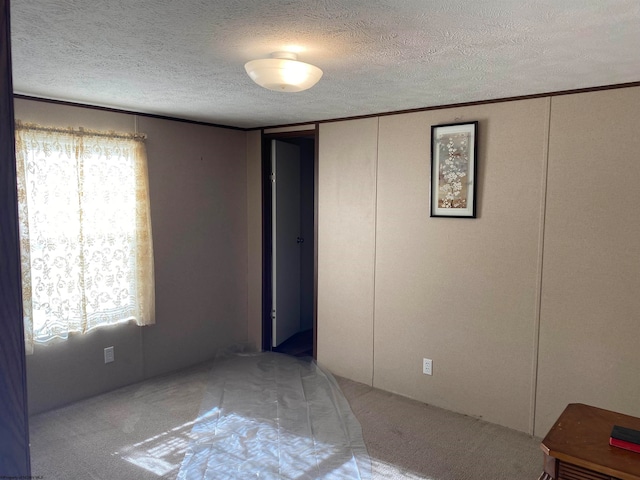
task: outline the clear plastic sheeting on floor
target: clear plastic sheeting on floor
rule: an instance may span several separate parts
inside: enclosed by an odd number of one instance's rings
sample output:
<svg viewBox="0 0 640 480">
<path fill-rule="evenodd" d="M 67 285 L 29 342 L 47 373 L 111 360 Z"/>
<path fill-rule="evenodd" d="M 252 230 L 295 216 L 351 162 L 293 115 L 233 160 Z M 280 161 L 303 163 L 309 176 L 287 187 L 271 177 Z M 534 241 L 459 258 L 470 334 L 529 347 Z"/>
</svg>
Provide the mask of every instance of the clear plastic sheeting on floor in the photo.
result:
<svg viewBox="0 0 640 480">
<path fill-rule="evenodd" d="M 363 440 L 361 428 L 333 377 L 312 361 L 269 352 L 257 353 L 230 353 L 219 356 L 215 361 L 199 415 L 190 436 L 192 440 L 188 448 L 178 476 L 178 480 L 221 479 L 358 479 L 369 480 L 371 476 L 371 463 Z"/>
</svg>

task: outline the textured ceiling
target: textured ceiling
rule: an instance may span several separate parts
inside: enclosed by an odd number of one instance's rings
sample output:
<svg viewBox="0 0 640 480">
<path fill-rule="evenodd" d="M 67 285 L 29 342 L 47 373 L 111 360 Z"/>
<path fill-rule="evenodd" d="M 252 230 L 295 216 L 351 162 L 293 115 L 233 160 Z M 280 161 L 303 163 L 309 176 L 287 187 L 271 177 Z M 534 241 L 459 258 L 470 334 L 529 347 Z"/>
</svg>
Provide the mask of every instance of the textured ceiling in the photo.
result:
<svg viewBox="0 0 640 480">
<path fill-rule="evenodd" d="M 11 0 L 13 75 L 15 93 L 241 127 L 271 126 L 590 87 L 640 81 L 640 0 L 299 0 L 92 0 Z M 296 48 L 300 60 L 319 66 L 325 74 L 312 90 L 290 94 L 265 90 L 254 84 L 244 72 L 244 62 L 269 56 L 271 52 Z"/>
</svg>

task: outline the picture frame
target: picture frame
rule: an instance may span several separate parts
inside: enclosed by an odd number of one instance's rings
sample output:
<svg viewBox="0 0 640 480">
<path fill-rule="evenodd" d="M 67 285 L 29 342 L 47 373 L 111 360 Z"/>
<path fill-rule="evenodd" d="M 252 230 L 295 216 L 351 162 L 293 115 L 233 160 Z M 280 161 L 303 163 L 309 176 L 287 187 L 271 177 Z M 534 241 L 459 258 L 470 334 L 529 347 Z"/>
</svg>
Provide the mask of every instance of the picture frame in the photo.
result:
<svg viewBox="0 0 640 480">
<path fill-rule="evenodd" d="M 431 126 L 431 204 L 430 217 L 476 218 L 476 198 L 478 121 L 463 123 L 456 123 Z"/>
</svg>

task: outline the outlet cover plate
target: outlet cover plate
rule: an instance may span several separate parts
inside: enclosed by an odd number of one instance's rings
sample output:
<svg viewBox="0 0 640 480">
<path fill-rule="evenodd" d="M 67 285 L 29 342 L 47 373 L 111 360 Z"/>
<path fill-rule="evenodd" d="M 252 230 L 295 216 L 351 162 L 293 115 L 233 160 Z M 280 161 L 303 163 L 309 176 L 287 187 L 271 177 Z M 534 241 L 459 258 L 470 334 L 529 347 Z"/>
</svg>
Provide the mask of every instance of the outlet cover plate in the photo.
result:
<svg viewBox="0 0 640 480">
<path fill-rule="evenodd" d="M 114 361 L 114 347 L 112 346 L 104 349 L 104 363 L 110 363 Z"/>
<path fill-rule="evenodd" d="M 432 360 L 427 358 L 423 358 L 423 374 L 428 375 L 432 375 L 432 369 L 433 365 L 432 364 Z"/>
</svg>

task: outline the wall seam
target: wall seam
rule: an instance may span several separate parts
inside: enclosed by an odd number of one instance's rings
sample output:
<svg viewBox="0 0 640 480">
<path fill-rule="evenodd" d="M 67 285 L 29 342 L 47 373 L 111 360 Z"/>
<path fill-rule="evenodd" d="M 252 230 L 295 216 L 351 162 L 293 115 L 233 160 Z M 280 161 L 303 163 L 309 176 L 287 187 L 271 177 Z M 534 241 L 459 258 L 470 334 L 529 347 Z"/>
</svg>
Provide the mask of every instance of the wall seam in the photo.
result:
<svg viewBox="0 0 640 480">
<path fill-rule="evenodd" d="M 374 182 L 374 187 L 373 236 L 373 293 L 372 316 L 372 359 L 371 382 L 371 386 L 374 386 L 375 374 L 375 331 L 376 309 L 376 283 L 377 261 L 377 241 L 378 199 L 378 177 L 380 122 L 380 117 L 376 117 L 377 124 L 376 127 L 376 143 L 374 167 L 374 173 L 375 177 Z"/>
<path fill-rule="evenodd" d="M 251 207 L 249 196 L 249 192 L 251 176 L 251 172 L 249 154 L 249 144 L 250 140 L 248 132 L 245 132 L 245 176 L 246 186 L 245 191 L 246 207 L 245 212 L 246 216 L 245 220 L 247 231 L 247 241 L 246 256 L 247 260 L 246 267 L 246 287 L 247 291 L 246 300 L 246 320 L 245 324 L 246 328 L 245 332 L 245 336 L 247 344 L 250 344 L 251 306 L 251 270 L 250 266 L 251 258 L 251 249 L 249 237 L 250 225 L 250 218 L 249 211 Z"/>
<path fill-rule="evenodd" d="M 546 128 L 543 149 L 543 162 L 541 188 L 540 221 L 540 227 L 538 241 L 538 253 L 536 279 L 537 281 L 535 307 L 534 330 L 532 352 L 532 366 L 529 435 L 535 435 L 535 426 L 537 406 L 537 394 L 539 366 L 540 332 L 541 318 L 542 296 L 543 269 L 544 263 L 544 248 L 548 178 L 551 125 L 551 117 L 552 97 L 547 97 L 547 109 Z"/>
</svg>

